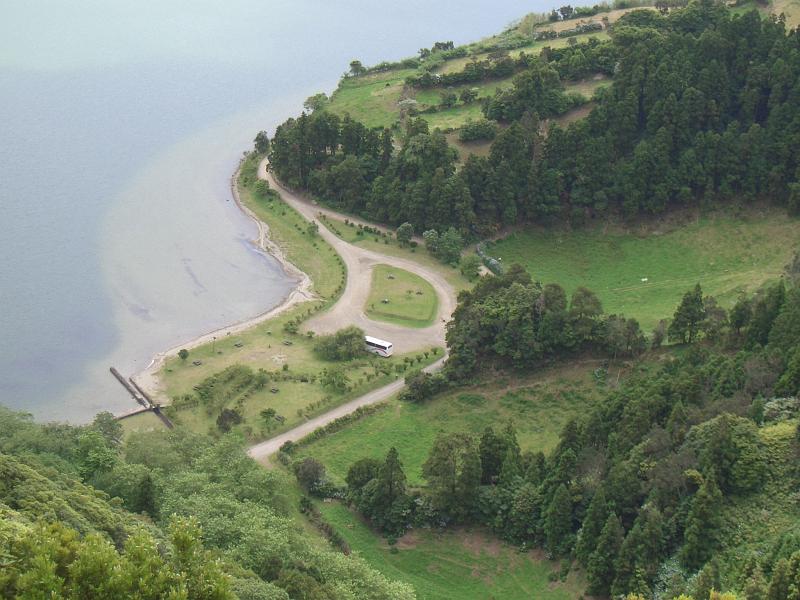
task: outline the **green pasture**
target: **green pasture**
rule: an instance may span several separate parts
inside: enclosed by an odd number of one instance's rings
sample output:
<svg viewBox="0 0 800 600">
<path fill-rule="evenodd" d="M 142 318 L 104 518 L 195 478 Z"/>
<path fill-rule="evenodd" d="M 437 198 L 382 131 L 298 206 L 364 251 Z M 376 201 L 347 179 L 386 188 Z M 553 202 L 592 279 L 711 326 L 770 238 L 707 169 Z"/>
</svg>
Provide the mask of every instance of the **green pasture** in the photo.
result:
<svg viewBox="0 0 800 600">
<path fill-rule="evenodd" d="M 442 533 L 429 530 L 413 530 L 398 540 L 394 551 L 355 514 L 339 503 L 321 503 L 318 507 L 323 516 L 344 538 L 353 550 L 387 577 L 409 583 L 414 587 L 419 600 L 462 600 L 468 598 L 515 600 L 571 600 L 578 597 L 585 588 L 585 581 L 579 573 L 571 573 L 563 583 L 549 581 L 550 574 L 559 570 L 559 564 L 545 559 L 537 552 L 521 552 L 479 529 L 447 531 Z"/>
<path fill-rule="evenodd" d="M 489 252 L 507 265 L 520 262 L 537 281 L 559 283 L 570 293 L 581 285 L 593 290 L 600 298 L 607 313 L 621 313 L 637 318 L 647 331 L 661 319 L 671 317 L 683 294 L 699 282 L 705 294 L 714 296 L 726 307 L 731 307 L 741 292 L 751 292 L 766 282 L 780 276 L 793 254 L 800 246 L 800 222 L 777 210 L 765 210 L 739 217 L 723 215 L 701 216 L 681 225 L 665 224 L 662 229 L 650 227 L 647 231 L 607 232 L 600 226 L 590 229 L 563 230 L 532 228 L 514 233 L 490 246 Z"/>
<path fill-rule="evenodd" d="M 362 457 L 383 458 L 391 446 L 398 448 L 410 485 L 423 485 L 422 466 L 439 432 L 468 432 L 478 435 L 488 426 L 503 427 L 509 419 L 514 422 L 522 449 L 549 452 L 557 443 L 559 434 L 569 419 L 584 412 L 599 399 L 602 390 L 594 380 L 593 371 L 600 363 L 587 362 L 551 368 L 521 379 L 503 376 L 477 386 L 460 388 L 422 404 L 405 403 L 395 400 L 388 403 L 386 408 L 339 431 L 303 447 L 297 454 L 316 457 L 325 464 L 330 475 L 339 482 L 343 481 L 350 465 Z"/>
<path fill-rule="evenodd" d="M 366 314 L 373 319 L 410 327 L 427 327 L 433 323 L 437 315 L 438 300 L 432 285 L 414 273 L 384 265 L 378 265 L 373 269 L 370 293 L 365 308 Z"/>
<path fill-rule="evenodd" d="M 281 333 L 275 340 L 275 344 L 267 346 L 267 354 L 271 351 L 273 355 L 237 361 L 233 358 L 227 362 L 246 365 L 255 370 L 262 368 L 269 373 L 269 380 L 262 388 L 238 387 L 238 381 L 215 383 L 213 404 L 181 407 L 181 402 L 169 410 L 170 417 L 180 426 L 203 433 L 216 429 L 216 419 L 222 408 L 237 409 L 243 418 L 240 428 L 250 441 L 257 441 L 290 429 L 310 418 L 389 383 L 411 370 L 428 365 L 441 356 L 441 349 L 425 348 L 415 352 L 395 355 L 387 359 L 368 354 L 346 362 L 330 362 L 319 359 L 312 351 L 312 341 L 302 336 L 288 337 Z M 168 363 L 166 381 L 168 392 L 172 398 L 192 393 L 192 388 L 202 380 L 191 374 L 197 369 L 192 364 L 193 354 L 186 363 Z M 324 386 L 321 380 L 323 369 L 342 368 L 348 377 L 347 389 L 335 390 Z M 264 423 L 261 412 L 271 408 L 284 419 L 280 422 Z M 279 342 L 282 338 L 293 341 L 292 346 L 285 346 Z M 282 365 L 289 365 L 285 371 Z"/>
<path fill-rule="evenodd" d="M 415 69 L 401 69 L 355 77 L 342 78 L 336 91 L 332 95 L 328 110 L 342 116 L 347 113 L 364 124 L 368 127 L 392 127 L 399 118 L 399 108 L 397 104 L 401 97 L 405 83 L 405 78 L 415 73 Z"/>
</svg>

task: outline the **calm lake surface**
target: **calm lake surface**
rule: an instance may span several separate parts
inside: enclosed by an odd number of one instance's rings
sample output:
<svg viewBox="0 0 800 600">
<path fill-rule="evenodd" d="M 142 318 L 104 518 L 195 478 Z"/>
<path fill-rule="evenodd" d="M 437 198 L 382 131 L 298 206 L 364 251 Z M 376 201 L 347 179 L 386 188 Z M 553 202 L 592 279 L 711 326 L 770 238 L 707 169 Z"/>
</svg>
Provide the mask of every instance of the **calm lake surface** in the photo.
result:
<svg viewBox="0 0 800 600">
<path fill-rule="evenodd" d="M 438 40 L 470 41 L 495 32 L 525 13 L 551 7 L 543 0 L 532 3 L 466 0 L 382 2 L 362 0 L 249 0 L 207 1 L 8 0 L 0 20 L 0 380 L 0 403 L 33 413 L 39 420 L 87 421 L 99 410 L 123 411 L 135 405 L 107 371 L 112 364 L 128 376 L 146 367 L 155 353 L 219 327 L 254 316 L 277 304 L 293 286 L 276 261 L 254 249 L 255 226 L 239 213 L 230 199 L 230 176 L 258 129 L 269 129 L 301 109 L 303 99 L 318 91 L 330 92 L 352 58 L 368 64 L 408 56 Z"/>
</svg>

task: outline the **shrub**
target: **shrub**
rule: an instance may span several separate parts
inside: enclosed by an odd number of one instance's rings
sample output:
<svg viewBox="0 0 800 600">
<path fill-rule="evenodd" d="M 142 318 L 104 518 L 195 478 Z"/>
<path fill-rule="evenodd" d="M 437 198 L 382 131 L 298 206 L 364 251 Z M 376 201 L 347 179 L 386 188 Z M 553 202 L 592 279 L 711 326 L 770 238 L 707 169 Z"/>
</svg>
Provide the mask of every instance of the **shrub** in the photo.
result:
<svg viewBox="0 0 800 600">
<path fill-rule="evenodd" d="M 350 326 L 340 330 L 333 334 L 329 335 L 318 335 L 314 348 L 315 353 L 322 359 L 330 361 L 341 361 L 350 360 L 364 354 L 364 331 L 356 326 Z"/>
<path fill-rule="evenodd" d="M 482 140 L 492 140 L 496 136 L 497 130 L 497 125 L 493 122 L 486 119 L 481 119 L 476 121 L 468 120 L 466 124 L 459 130 L 459 140 L 463 142 Z"/>
</svg>

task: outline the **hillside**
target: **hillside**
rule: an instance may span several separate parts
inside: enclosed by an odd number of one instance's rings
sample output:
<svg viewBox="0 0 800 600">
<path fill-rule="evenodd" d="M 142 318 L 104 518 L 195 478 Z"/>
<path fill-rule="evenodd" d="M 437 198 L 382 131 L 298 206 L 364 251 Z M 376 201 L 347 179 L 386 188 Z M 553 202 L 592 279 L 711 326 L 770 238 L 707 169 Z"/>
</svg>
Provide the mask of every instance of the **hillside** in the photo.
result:
<svg viewBox="0 0 800 600">
<path fill-rule="evenodd" d="M 342 537 L 380 569 L 414 585 L 421 598 L 456 598 L 465 571 L 443 563 L 471 566 L 477 598 L 499 585 L 505 597 L 543 594 L 623 598 L 792 598 L 800 566 L 797 536 L 798 378 L 798 167 L 796 156 L 800 78 L 796 31 L 750 7 L 692 2 L 642 10 L 624 10 L 598 25 L 555 15 L 550 27 L 535 16 L 480 44 L 458 47 L 442 41 L 408 61 L 366 68 L 355 60 L 336 93 L 306 105 L 311 110 L 278 126 L 270 150 L 271 168 L 279 179 L 312 195 L 322 206 L 395 228 L 398 237 L 417 234 L 431 256 L 457 264 L 441 241 L 478 244 L 484 264 L 495 273 L 463 292 L 447 330 L 448 360 L 441 374 L 410 374 L 398 399 L 285 448 L 279 455 L 308 493 L 327 500 L 315 510 L 342 529 Z M 453 549 L 490 534 L 501 540 L 494 558 L 514 548 L 526 559 L 486 575 L 479 551 L 472 558 Z"/>
<path fill-rule="evenodd" d="M 0 413 L 0 514 L 0 551 L 4 563 L 0 575 L 0 596 L 8 598 L 127 598 L 131 597 L 204 599 L 373 598 L 414 598 L 411 588 L 391 583 L 356 557 L 349 557 L 326 547 L 299 527 L 293 516 L 295 498 L 286 495 L 282 476 L 265 471 L 245 455 L 242 440 L 234 435 L 220 441 L 179 430 L 174 433 L 132 433 L 123 443 L 121 426 L 106 414 L 100 414 L 92 426 L 78 427 L 33 424 L 29 418 L 3 409 Z"/>
<path fill-rule="evenodd" d="M 302 283 L 286 303 L 250 326 L 218 332 L 167 356 L 152 375 L 153 393 L 176 426 L 167 432 L 150 412 L 119 420 L 103 412 L 89 425 L 36 424 L 28 416 L 0 410 L 0 596 L 11 598 L 142 598 L 278 600 L 462 600 L 472 598 L 660 600 L 800 600 L 800 221 L 800 34 L 759 10 L 694 0 L 646 7 L 600 5 L 527 16 L 498 35 L 462 47 L 443 40 L 404 61 L 367 67 L 355 60 L 334 95 L 308 98 L 305 112 L 258 136 L 237 172 L 236 199 L 258 225 L 261 240 Z M 364 335 L 380 331 L 386 357 L 365 352 Z"/>
</svg>

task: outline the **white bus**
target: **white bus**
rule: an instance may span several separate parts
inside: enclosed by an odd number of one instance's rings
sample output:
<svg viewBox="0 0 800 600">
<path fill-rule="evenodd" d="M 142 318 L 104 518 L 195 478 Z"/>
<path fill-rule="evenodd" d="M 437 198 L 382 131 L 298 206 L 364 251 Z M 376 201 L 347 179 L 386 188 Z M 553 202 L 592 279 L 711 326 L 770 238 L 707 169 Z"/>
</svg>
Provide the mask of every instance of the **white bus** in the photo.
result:
<svg viewBox="0 0 800 600">
<path fill-rule="evenodd" d="M 366 350 L 383 357 L 390 357 L 393 353 L 393 347 L 392 343 L 376 338 L 369 336 L 365 336 L 365 342 Z"/>
</svg>

